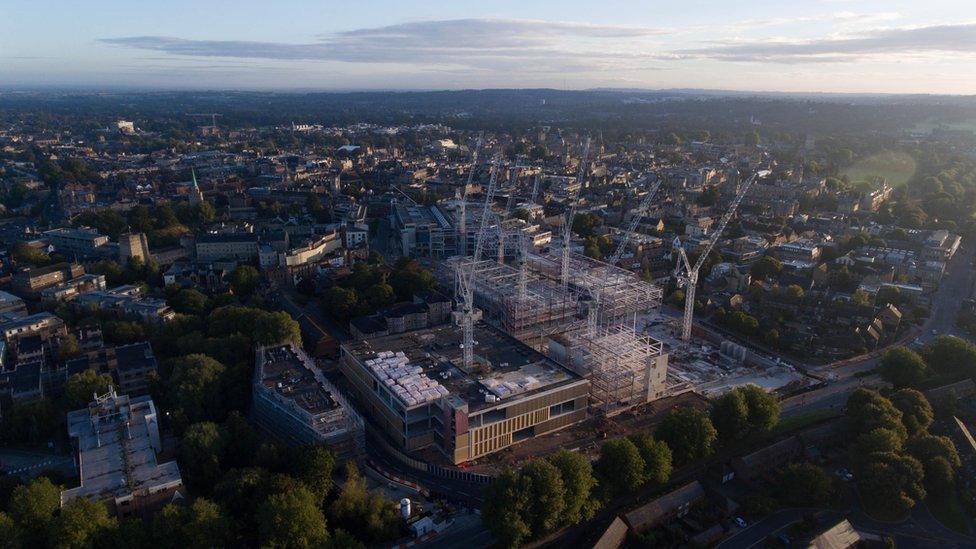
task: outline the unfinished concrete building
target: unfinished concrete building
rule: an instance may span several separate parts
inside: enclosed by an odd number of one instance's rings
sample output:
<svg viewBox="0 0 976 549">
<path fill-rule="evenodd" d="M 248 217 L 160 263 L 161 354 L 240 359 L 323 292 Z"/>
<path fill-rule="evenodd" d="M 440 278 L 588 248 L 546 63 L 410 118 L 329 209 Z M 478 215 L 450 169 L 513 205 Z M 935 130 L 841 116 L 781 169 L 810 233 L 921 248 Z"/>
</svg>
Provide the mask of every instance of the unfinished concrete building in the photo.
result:
<svg viewBox="0 0 976 549">
<path fill-rule="evenodd" d="M 483 260 L 474 265 L 477 273 L 473 280 L 475 303 L 482 311 L 484 319 L 496 325 L 512 336 L 531 346 L 539 347 L 544 345 L 546 336 L 563 332 L 579 325 L 579 295 L 547 279 L 510 265 L 489 260 Z M 437 273 L 444 284 L 454 280 L 454 270 L 460 264 L 456 261 L 450 261 Z"/>
<path fill-rule="evenodd" d="M 575 292 L 592 300 L 595 296 L 599 297 L 599 313 L 598 320 L 600 325 L 628 324 L 634 325 L 636 316 L 659 306 L 662 298 L 662 290 L 655 285 L 642 280 L 632 272 L 573 252 L 570 257 L 569 268 L 569 287 Z M 561 266 L 561 254 L 557 251 L 546 254 L 528 254 L 526 260 L 529 267 L 533 270 L 552 280 L 560 280 Z"/>
<path fill-rule="evenodd" d="M 599 326 L 593 333 L 585 329 L 549 337 L 549 356 L 591 382 L 590 402 L 592 406 L 609 415 L 663 397 L 666 390 L 668 355 L 663 352 L 663 344 L 658 340 L 638 334 L 632 327 L 624 325 Z"/>
</svg>

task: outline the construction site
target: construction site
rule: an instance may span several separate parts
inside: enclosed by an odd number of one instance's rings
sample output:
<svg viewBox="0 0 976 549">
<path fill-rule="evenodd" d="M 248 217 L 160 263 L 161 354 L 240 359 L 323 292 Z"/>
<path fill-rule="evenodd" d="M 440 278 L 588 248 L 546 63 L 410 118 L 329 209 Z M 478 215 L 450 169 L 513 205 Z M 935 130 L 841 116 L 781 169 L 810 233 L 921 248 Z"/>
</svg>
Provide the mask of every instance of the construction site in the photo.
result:
<svg viewBox="0 0 976 549">
<path fill-rule="evenodd" d="M 375 419 L 404 450 L 420 451 L 437 446 L 454 463 L 484 461 L 487 455 L 503 449 L 512 454 L 511 444 L 541 438 L 557 444 L 560 436 L 584 440 L 589 427 L 576 434 L 560 435 L 557 429 L 582 422 L 594 424 L 596 433 L 612 430 L 611 425 L 645 425 L 643 417 L 661 413 L 655 403 L 724 392 L 745 379 L 771 389 L 803 382 L 789 367 L 750 369 L 742 352 L 692 340 L 691 331 L 695 288 L 700 268 L 758 173 L 748 180 L 705 243 L 694 264 L 677 240 L 671 253 L 678 260 L 674 275 L 687 296 L 684 316 L 661 318 L 662 289 L 631 271 L 618 267 L 643 217 L 652 204 L 662 181 L 650 173 L 632 183 L 643 196 L 626 230 L 619 233 L 614 252 L 602 262 L 572 250 L 572 226 L 583 185 L 571 185 L 565 197 L 566 212 L 557 235 L 545 231 L 541 239 L 521 220 L 507 219 L 515 191 L 512 186 L 503 212 L 495 201 L 502 161 L 497 153 L 490 162 L 490 177 L 481 200 L 472 203 L 466 191 L 453 202 L 451 216 L 441 216 L 441 229 L 455 232 L 453 253 L 430 254 L 428 263 L 443 287 L 454 287 L 454 325 L 344 346 L 343 368 L 375 411 L 393 406 L 395 413 L 374 413 Z M 387 363 L 428 379 L 398 391 L 394 381 L 390 398 L 377 398 L 369 387 L 391 383 Z M 588 141 L 583 147 L 575 183 L 586 179 Z M 532 190 L 533 201 L 538 192 L 538 176 Z M 558 386 L 559 398 L 548 394 Z"/>
</svg>

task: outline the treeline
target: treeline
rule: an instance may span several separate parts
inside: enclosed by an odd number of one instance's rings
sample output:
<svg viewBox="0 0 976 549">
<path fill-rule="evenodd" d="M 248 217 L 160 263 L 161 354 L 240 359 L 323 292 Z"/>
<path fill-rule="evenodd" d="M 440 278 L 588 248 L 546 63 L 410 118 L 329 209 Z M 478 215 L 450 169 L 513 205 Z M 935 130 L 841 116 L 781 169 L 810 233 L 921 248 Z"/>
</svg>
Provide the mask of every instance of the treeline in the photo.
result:
<svg viewBox="0 0 976 549">
<path fill-rule="evenodd" d="M 354 548 L 391 542 L 402 535 L 397 505 L 376 492 L 367 491 L 365 481 L 351 461 L 341 467 L 342 487 L 338 488 L 334 480 L 338 466 L 336 456 L 323 446 L 290 447 L 267 441 L 263 443 L 250 425 L 237 414 L 221 424 L 200 423 L 187 430 L 179 455 L 183 479 L 194 499 L 186 505 L 168 504 L 148 522 L 138 518 L 120 519 L 109 516 L 105 505 L 82 497 L 61 506 L 60 493 L 65 487 L 43 475 L 24 485 L 18 477 L 0 476 L 0 546 L 11 549 L 42 547 L 75 548 L 121 547 L 185 548 L 238 547 L 297 547 Z"/>
<path fill-rule="evenodd" d="M 383 264 L 374 257 L 370 263 L 359 262 L 353 266 L 351 274 L 341 279 L 324 293 L 319 302 L 327 314 L 344 323 L 355 317 L 372 314 L 381 309 L 397 302 L 410 301 L 415 295 L 427 293 L 435 288 L 437 284 L 432 273 L 421 267 L 417 261 L 404 257 L 397 260 L 391 268 Z"/>
<path fill-rule="evenodd" d="M 213 205 L 206 201 L 194 205 L 187 202 L 175 202 L 171 204 L 164 204 L 151 208 L 142 204 L 137 205 L 131 209 L 125 217 L 117 211 L 110 209 L 86 211 L 73 218 L 72 223 L 75 227 L 87 226 L 95 229 L 114 240 L 122 233 L 128 231 L 146 233 L 151 246 L 171 246 L 179 243 L 179 237 L 193 227 L 212 222 L 216 215 Z"/>
<path fill-rule="evenodd" d="M 976 345 L 956 336 L 940 336 L 922 346 L 916 351 L 904 346 L 895 347 L 887 351 L 883 356 L 879 366 L 880 375 L 897 388 L 928 388 L 953 382 L 968 378 L 976 378 Z"/>
<path fill-rule="evenodd" d="M 941 498 L 954 494 L 956 471 L 962 464 L 954 444 L 948 437 L 931 434 L 928 430 L 935 417 L 932 407 L 923 394 L 913 389 L 901 389 L 885 397 L 877 392 L 865 389 L 857 389 L 848 400 L 846 414 L 849 432 L 854 442 L 850 448 L 850 456 L 861 496 L 868 509 L 879 518 L 896 519 L 903 517 L 918 503 L 930 495 Z"/>
<path fill-rule="evenodd" d="M 778 422 L 779 406 L 775 398 L 758 387 L 750 385 L 736 388 L 717 399 L 709 412 L 690 406 L 675 409 L 668 413 L 653 433 L 642 433 L 607 441 L 601 446 L 598 458 L 593 464 L 583 455 L 563 449 L 547 457 L 528 461 L 520 469 L 504 471 L 487 489 L 482 514 L 484 521 L 502 546 L 517 547 L 529 541 L 539 539 L 561 528 L 590 520 L 599 508 L 645 487 L 660 488 L 668 482 L 674 467 L 681 467 L 707 458 L 720 448 L 731 451 L 756 442 L 769 435 Z"/>
</svg>

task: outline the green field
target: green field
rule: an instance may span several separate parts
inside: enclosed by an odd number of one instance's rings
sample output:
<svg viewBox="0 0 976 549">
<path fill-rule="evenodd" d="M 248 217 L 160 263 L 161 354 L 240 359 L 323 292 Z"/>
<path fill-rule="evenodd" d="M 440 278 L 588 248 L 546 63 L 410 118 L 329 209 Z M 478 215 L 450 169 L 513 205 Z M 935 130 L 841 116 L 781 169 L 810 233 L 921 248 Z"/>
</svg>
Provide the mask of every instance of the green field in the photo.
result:
<svg viewBox="0 0 976 549">
<path fill-rule="evenodd" d="M 841 171 L 841 176 L 847 175 L 852 184 L 870 181 L 872 177 L 879 176 L 885 178 L 889 185 L 896 187 L 905 184 L 914 174 L 916 170 L 916 163 L 913 157 L 907 153 L 890 151 L 886 151 L 860 160 Z"/>
</svg>

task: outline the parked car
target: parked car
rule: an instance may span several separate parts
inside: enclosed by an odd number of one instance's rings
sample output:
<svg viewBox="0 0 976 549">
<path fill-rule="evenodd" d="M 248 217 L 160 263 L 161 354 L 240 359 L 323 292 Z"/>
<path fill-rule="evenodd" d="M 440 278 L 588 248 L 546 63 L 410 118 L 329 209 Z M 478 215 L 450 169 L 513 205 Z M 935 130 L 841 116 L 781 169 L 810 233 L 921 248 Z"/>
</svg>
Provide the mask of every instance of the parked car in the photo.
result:
<svg viewBox="0 0 976 549">
<path fill-rule="evenodd" d="M 747 526 L 747 522 L 741 517 L 735 517 L 734 521 L 738 527 L 742 528 L 746 528 Z"/>
</svg>

